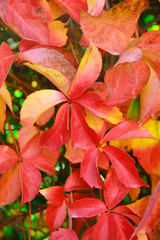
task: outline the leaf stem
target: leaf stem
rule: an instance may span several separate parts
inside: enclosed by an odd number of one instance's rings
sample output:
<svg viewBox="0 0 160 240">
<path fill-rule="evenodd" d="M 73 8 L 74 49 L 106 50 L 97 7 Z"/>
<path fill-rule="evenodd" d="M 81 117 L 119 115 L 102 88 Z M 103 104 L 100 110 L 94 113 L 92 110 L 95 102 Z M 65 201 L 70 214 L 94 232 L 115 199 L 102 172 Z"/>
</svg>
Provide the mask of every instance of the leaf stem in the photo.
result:
<svg viewBox="0 0 160 240">
<path fill-rule="evenodd" d="M 12 137 L 15 148 L 16 151 L 19 158 L 20 158 L 21 154 L 20 156 L 20 152 L 18 144 L 13 134 L 9 120 L 7 116 L 6 117 L 6 121 L 8 125 L 8 127 L 11 137 Z"/>
<path fill-rule="evenodd" d="M 29 227 L 28 232 L 29 230 L 28 235 L 28 240 L 31 240 L 31 202 L 29 202 Z"/>
<path fill-rule="evenodd" d="M 24 225 L 23 220 L 21 209 L 21 203 L 20 206 L 20 210 L 19 208 L 20 214 L 20 220 L 22 228 L 24 239 L 24 240 L 28 240 L 26 238 L 25 229 Z"/>
<path fill-rule="evenodd" d="M 69 213 L 69 228 L 72 229 L 73 229 L 73 223 L 71 215 Z M 70 192 L 71 204 L 73 203 L 73 192 L 72 191 Z M 71 176 L 72 172 L 72 168 L 71 164 L 69 164 L 70 174 Z"/>
</svg>

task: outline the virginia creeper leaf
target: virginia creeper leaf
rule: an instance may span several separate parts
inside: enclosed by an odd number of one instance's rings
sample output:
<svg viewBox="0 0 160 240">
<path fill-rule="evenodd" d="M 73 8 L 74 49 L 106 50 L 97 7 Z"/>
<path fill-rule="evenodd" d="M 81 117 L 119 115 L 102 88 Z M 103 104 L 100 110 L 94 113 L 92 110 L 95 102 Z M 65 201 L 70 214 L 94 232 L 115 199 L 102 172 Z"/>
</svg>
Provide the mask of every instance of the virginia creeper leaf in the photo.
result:
<svg viewBox="0 0 160 240">
<path fill-rule="evenodd" d="M 30 164 L 26 162 L 20 162 L 20 178 L 22 193 L 21 205 L 25 203 L 25 202 L 29 202 L 33 200 L 38 192 L 42 181 L 40 172 L 33 166 Z"/>
<path fill-rule="evenodd" d="M 110 160 L 119 179 L 126 187 L 136 188 L 142 186 L 149 186 L 139 177 L 138 172 L 138 171 L 135 166 L 135 162 L 133 158 L 132 158 L 124 151 L 113 146 L 106 146 L 102 148 L 103 150 Z"/>
<path fill-rule="evenodd" d="M 147 220 L 150 221 L 151 224 L 156 224 L 160 220 L 155 218 L 159 218 L 159 214 L 160 210 L 159 208 L 160 190 L 160 181 L 159 181 L 153 193 L 152 194 L 148 204 L 147 208 L 141 221 L 132 235 L 130 239 L 134 239 L 133 238 L 142 228 L 143 230 L 141 231 L 149 230 L 151 230 L 147 228 L 151 226 L 150 225 L 149 222 L 147 227 Z M 154 212 L 152 212 L 155 206 L 155 208 L 156 208 Z M 156 203 L 157 204 L 157 208 L 156 205 Z M 156 202 L 157 200 L 157 203 Z M 157 219 L 157 222 L 156 221 Z"/>
<path fill-rule="evenodd" d="M 125 139 L 142 138 L 151 138 L 152 140 L 153 136 L 143 127 L 139 127 L 139 124 L 136 122 L 129 120 L 131 121 L 126 121 L 122 123 L 121 123 L 110 130 L 105 136 L 103 140 L 103 142 L 115 140 Z"/>
<path fill-rule="evenodd" d="M 129 192 L 129 188 L 125 187 L 125 185 L 119 181 L 119 179 L 114 169 L 110 169 L 112 170 L 107 174 L 104 186 L 105 186 L 104 193 L 104 197 L 106 205 L 110 208 L 114 208 L 119 202 L 121 202 L 128 193 Z"/>
<path fill-rule="evenodd" d="M 60 108 L 57 113 L 55 121 L 52 127 L 42 133 L 40 142 L 42 147 L 46 148 L 51 151 L 55 151 L 60 149 L 62 146 L 68 142 L 70 137 L 70 133 L 68 123 L 69 115 L 69 105 L 68 103 L 64 103 Z"/>
<path fill-rule="evenodd" d="M 129 63 L 125 63 L 119 64 L 112 68 L 107 71 L 105 75 L 105 79 L 104 80 L 107 86 L 108 90 L 108 96 L 107 96 L 105 101 L 107 105 L 115 105 L 120 104 L 124 102 L 126 102 L 137 97 L 142 89 L 144 87 L 148 80 L 150 75 L 150 71 L 148 66 L 145 62 L 144 60 L 138 60 L 140 61 Z"/>
<path fill-rule="evenodd" d="M 127 46 L 131 41 L 130 37 L 131 37 L 135 30 L 137 21 L 140 15 L 148 6 L 148 0 L 139 1 L 141 0 L 135 1 L 131 1 L 127 0 L 115 5 L 110 9 L 103 14 L 98 17 L 91 16 L 84 11 L 81 11 L 81 18 L 80 22 L 82 30 L 85 35 L 90 42 L 90 43 L 95 45 L 100 48 L 106 51 L 116 55 L 122 52 Z"/>
<path fill-rule="evenodd" d="M 78 190 L 81 190 L 90 189 L 90 187 L 80 176 L 80 171 L 78 170 L 74 172 L 73 172 L 67 179 L 65 183 L 65 184 L 64 188 L 66 192 Z"/>
<path fill-rule="evenodd" d="M 105 204 L 101 201 L 97 199 L 91 198 L 85 198 L 76 201 L 69 206 L 69 212 L 73 218 L 82 217 L 87 217 L 87 218 L 95 216 L 106 211 L 107 210 Z"/>
<path fill-rule="evenodd" d="M 0 174 L 1 174 L 7 171 L 15 165 L 18 161 L 18 157 L 15 151 L 11 148 L 5 145 L 0 145 Z"/>
<path fill-rule="evenodd" d="M 84 154 L 84 158 L 81 164 L 81 167 L 80 174 L 87 183 L 88 184 L 92 187 L 101 188 L 103 188 L 103 183 L 100 177 L 99 171 L 98 168 L 98 158 L 100 154 L 100 149 L 96 148 L 91 148 Z"/>
<path fill-rule="evenodd" d="M 35 41 L 41 44 L 48 45 L 61 46 L 65 45 L 67 39 L 66 34 L 66 30 L 64 27 L 61 32 L 58 29 L 54 30 L 55 34 L 55 37 L 50 35 L 52 35 L 52 28 L 51 30 L 48 26 L 46 22 L 45 15 L 45 11 L 43 8 L 42 4 L 37 0 L 25 0 L 27 1 L 19 0 L 10 0 L 3 3 L 0 7 L 6 9 L 0 12 L 2 18 L 9 27 L 18 35 L 23 38 L 29 39 L 30 40 Z M 58 38 L 60 42 L 58 42 L 56 38 Z M 16 7 L 19 6 L 18 8 Z"/>
<path fill-rule="evenodd" d="M 10 203 L 11 202 L 13 202 L 20 196 L 21 192 L 20 182 L 19 169 L 19 165 L 17 164 L 12 168 L 1 176 L 0 181 L 0 206 L 6 205 Z"/>
<path fill-rule="evenodd" d="M 74 77 L 76 72 L 75 66 L 76 67 L 75 61 L 73 57 L 70 53 L 63 49 L 55 48 L 49 48 L 41 46 L 38 46 L 34 48 L 24 51 L 24 47 L 25 42 L 23 41 L 20 45 L 20 51 L 23 51 L 19 56 L 20 60 L 25 61 L 24 64 L 33 69 L 37 71 L 46 77 L 58 88 L 65 94 L 67 94 L 67 92 L 70 86 L 71 81 Z"/>
<path fill-rule="evenodd" d="M 74 148 L 77 147 L 84 149 L 89 149 L 87 148 L 93 147 L 99 143 L 98 135 L 96 133 L 93 129 L 88 126 L 85 120 L 85 116 L 83 111 L 81 107 L 77 104 L 76 103 L 72 103 L 71 106 L 71 136 L 72 144 Z"/>
<path fill-rule="evenodd" d="M 84 93 L 83 95 L 76 99 L 76 101 L 89 110 L 96 116 L 114 124 L 116 124 L 123 121 L 122 113 L 120 112 L 118 108 L 110 106 L 108 106 L 101 100 L 99 96 L 93 93 Z"/>
<path fill-rule="evenodd" d="M 59 186 L 54 186 L 52 187 L 40 190 L 39 192 L 43 195 L 44 195 L 47 200 L 54 206 L 58 206 L 62 205 L 65 198 L 64 194 L 64 190 L 63 187 Z"/>
<path fill-rule="evenodd" d="M 49 239 L 50 240 L 59 240 L 57 239 L 61 240 L 59 239 L 72 240 L 78 240 L 78 238 L 75 232 L 71 229 L 60 228 L 59 230 L 53 233 L 52 234 Z"/>
<path fill-rule="evenodd" d="M 85 53 L 82 59 L 76 74 L 72 83 L 70 87 L 68 92 L 68 96 L 72 99 L 74 99 L 78 97 L 94 83 L 97 79 L 101 71 L 102 65 L 102 60 L 101 55 L 97 47 L 90 45 L 86 52 Z"/>
<path fill-rule="evenodd" d="M 80 9 L 84 9 L 86 12 L 88 8 L 86 2 L 81 0 L 55 0 L 56 3 L 61 6 L 61 8 L 65 10 L 75 21 L 79 22 L 80 16 Z"/>
<path fill-rule="evenodd" d="M 67 101 L 67 99 L 64 95 L 64 94 L 58 91 L 54 90 L 40 90 L 29 95 L 25 101 L 24 102 L 21 111 L 21 124 L 26 126 L 30 126 L 34 124 L 41 114 L 50 108 L 62 102 Z"/>
<path fill-rule="evenodd" d="M 55 206 L 51 204 L 47 207 L 46 215 L 46 219 L 48 227 L 49 227 L 50 233 L 54 231 L 57 228 L 61 226 L 65 219 L 66 215 L 66 204 L 64 200 L 61 205 Z"/>
<path fill-rule="evenodd" d="M 13 62 L 15 59 L 17 55 L 13 53 L 8 44 L 4 42 L 0 45 L 0 89 L 2 85 L 2 84 L 6 77 L 11 67 Z"/>
<path fill-rule="evenodd" d="M 104 213 L 99 216 L 98 220 L 93 229 L 92 236 L 93 234 L 93 240 L 99 239 L 106 240 L 104 239 L 110 240 L 114 240 L 115 238 L 115 224 L 114 219 L 111 213 Z"/>
</svg>

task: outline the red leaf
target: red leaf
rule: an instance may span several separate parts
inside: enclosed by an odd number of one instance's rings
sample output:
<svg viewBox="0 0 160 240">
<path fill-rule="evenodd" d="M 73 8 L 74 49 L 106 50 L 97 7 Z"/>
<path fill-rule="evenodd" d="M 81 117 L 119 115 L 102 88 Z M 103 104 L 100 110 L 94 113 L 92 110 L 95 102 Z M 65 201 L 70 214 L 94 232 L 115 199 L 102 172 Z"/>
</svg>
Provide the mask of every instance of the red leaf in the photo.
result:
<svg viewBox="0 0 160 240">
<path fill-rule="evenodd" d="M 94 46 L 90 45 L 90 46 L 85 53 L 80 64 L 76 74 L 74 78 L 73 82 L 72 82 L 68 92 L 68 96 L 72 99 L 76 99 L 78 97 L 94 83 L 97 79 L 101 71 L 102 65 L 102 60 L 101 55 L 98 49 Z"/>
<path fill-rule="evenodd" d="M 86 12 L 88 8 L 86 2 L 85 2 L 81 0 L 55 0 L 55 2 L 56 2 L 71 16 L 75 21 L 79 22 L 80 18 L 80 9 L 84 9 Z"/>
<path fill-rule="evenodd" d="M 93 230 L 94 226 L 92 227 L 90 227 L 83 235 L 81 240 L 93 240 L 92 235 Z"/>
<path fill-rule="evenodd" d="M 75 232 L 71 229 L 66 229 L 60 228 L 59 230 L 53 233 L 52 234 L 49 239 L 50 240 L 58 240 L 62 239 L 69 240 L 78 240 L 78 238 Z"/>
<path fill-rule="evenodd" d="M 107 210 L 105 204 L 101 201 L 97 199 L 91 198 L 84 198 L 80 200 L 78 200 L 69 206 L 69 212 L 73 218 L 82 217 L 87 217 L 87 218 L 91 217 L 96 216 L 101 213 L 105 212 Z"/>
<path fill-rule="evenodd" d="M 112 170 L 107 174 L 104 186 L 105 186 L 104 195 L 105 202 L 106 204 L 110 209 L 115 207 L 119 202 L 121 202 L 128 193 L 129 192 L 129 188 L 125 187 L 125 185 L 119 181 L 119 179 L 114 169 L 110 169 Z"/>
<path fill-rule="evenodd" d="M 46 148 L 51 151 L 55 151 L 60 149 L 62 145 L 66 144 L 69 140 L 70 136 L 70 133 L 68 123 L 69 115 L 68 117 L 69 111 L 69 105 L 68 103 L 64 103 L 59 109 L 57 113 L 55 121 L 52 127 L 42 133 L 40 143 L 42 147 Z"/>
<path fill-rule="evenodd" d="M 17 200 L 21 193 L 20 181 L 19 170 L 19 166 L 18 164 L 11 169 L 5 173 L 4 173 L 0 179 L 0 206 L 6 205 Z"/>
<path fill-rule="evenodd" d="M 42 181 L 40 172 L 33 166 L 30 164 L 26 162 L 20 162 L 20 178 L 22 193 L 21 205 L 25 203 L 25 202 L 29 202 L 33 200 L 38 192 Z"/>
<path fill-rule="evenodd" d="M 84 158 L 81 164 L 81 167 L 80 174 L 87 183 L 88 184 L 92 187 L 101 188 L 103 188 L 103 183 L 100 177 L 99 171 L 98 168 L 98 163 L 97 163 L 100 153 L 100 149 L 96 148 L 92 148 L 85 152 Z"/>
<path fill-rule="evenodd" d="M 7 171 L 15 165 L 18 161 L 18 157 L 15 151 L 9 147 L 5 145 L 0 145 L 0 174 L 1 174 Z"/>
<path fill-rule="evenodd" d="M 130 219 L 138 225 L 141 219 L 140 217 L 133 213 L 133 211 L 132 211 L 127 207 L 131 205 L 121 205 L 117 207 L 112 210 L 114 213 L 117 213 L 126 217 Z"/>
<path fill-rule="evenodd" d="M 28 162 L 30 164 L 34 166 L 42 171 L 52 174 L 55 174 L 54 170 L 54 166 L 51 161 L 48 157 L 42 154 L 39 154 L 38 156 L 30 158 L 31 159 L 26 159 L 28 158 L 22 159 L 25 161 L 23 162 Z"/>
<path fill-rule="evenodd" d="M 47 200 L 54 206 L 57 206 L 62 205 L 63 201 L 65 200 L 64 191 L 63 187 L 59 186 L 55 186 L 51 187 L 48 188 L 44 189 L 43 189 L 39 191 L 42 195 L 44 195 Z"/>
<path fill-rule="evenodd" d="M 115 170 L 120 181 L 127 187 L 136 188 L 142 186 L 149 186 L 139 177 L 138 172 L 138 171 L 135 166 L 135 162 L 133 158 L 132 158 L 124 151 L 113 146 L 106 146 L 102 148 L 104 149 L 103 150 L 110 160 Z"/>
<path fill-rule="evenodd" d="M 74 148 L 77 147 L 84 149 L 87 149 L 96 145 L 98 145 L 99 141 L 98 136 L 94 130 L 88 126 L 86 122 L 84 113 L 82 109 L 78 104 L 74 103 L 72 103 L 71 106 L 71 136 L 72 144 Z"/>
<path fill-rule="evenodd" d="M 47 208 L 46 215 L 46 219 L 48 227 L 49 227 L 50 233 L 52 232 L 57 228 L 61 226 L 65 219 L 66 215 L 66 204 L 64 200 L 61 205 L 55 206 L 50 204 Z"/>
<path fill-rule="evenodd" d="M 21 151 L 22 153 L 23 151 L 23 149 L 34 136 L 38 134 L 38 128 L 34 126 L 33 126 L 30 128 L 24 127 L 21 129 L 20 130 L 18 133 L 18 140 Z"/>
<path fill-rule="evenodd" d="M 142 138 L 153 138 L 153 136 L 143 127 L 139 127 L 139 124 L 136 122 L 129 120 L 130 121 L 126 121 L 122 123 L 121 123 L 110 130 L 105 136 L 103 140 L 103 143 L 108 141 L 117 140 L 125 139 Z"/>
<path fill-rule="evenodd" d="M 146 62 L 144 60 L 140 60 L 136 62 L 126 63 L 119 64 L 108 70 L 105 75 L 105 79 L 104 80 L 107 86 L 108 90 L 108 95 L 105 101 L 107 105 L 115 105 L 123 103 L 128 101 L 137 97 L 142 89 L 144 87 L 148 80 L 150 75 L 150 71 L 148 66 Z"/>
<path fill-rule="evenodd" d="M 92 236 L 93 234 L 93 238 L 91 239 L 95 240 L 99 239 L 104 240 L 114 240 L 115 238 L 115 224 L 113 216 L 113 214 L 109 213 L 104 213 L 102 214 L 101 214 L 99 218 L 98 219 L 98 220 L 93 229 Z"/>
<path fill-rule="evenodd" d="M 112 214 L 113 217 L 115 222 L 116 232 L 116 239 L 118 240 L 122 240 L 120 239 L 126 240 L 130 239 L 131 236 L 134 230 L 134 228 L 132 224 L 123 216 L 118 214 Z M 134 240 L 138 239 L 137 238 L 135 235 Z"/>
<path fill-rule="evenodd" d="M 8 44 L 4 42 L 0 45 L 0 89 L 2 85 L 2 84 L 6 77 L 11 67 L 13 62 L 15 59 L 17 55 L 13 53 Z"/>
<path fill-rule="evenodd" d="M 81 190 L 90 189 L 90 186 L 85 182 L 84 181 L 80 176 L 80 171 L 78 170 L 74 172 L 67 178 L 67 179 L 65 183 L 65 184 L 64 188 L 66 192 L 78 190 Z"/>
<path fill-rule="evenodd" d="M 66 149 L 65 156 L 71 163 L 78 163 L 82 161 L 83 159 L 83 155 L 84 157 L 85 150 L 84 150 L 80 148 L 73 148 L 71 143 L 71 139 L 65 146 Z"/>
<path fill-rule="evenodd" d="M 108 106 L 101 100 L 99 96 L 93 93 L 84 93 L 83 95 L 76 99 L 76 101 L 89 110 L 96 116 L 103 119 L 108 121 L 109 122 L 116 124 L 123 121 L 122 113 L 115 107 L 109 106 Z"/>
<path fill-rule="evenodd" d="M 160 192 L 160 181 L 159 181 L 155 189 L 154 188 L 154 192 L 152 194 L 148 204 L 147 208 L 141 221 L 132 235 L 130 239 L 130 240 L 134 238 L 134 236 L 144 227 L 145 229 L 145 226 L 144 226 L 147 222 L 147 220 L 151 217 L 153 208 L 154 208 L 157 200 L 157 197 L 160 196 L 159 194 Z M 157 208 L 155 212 L 156 214 L 157 210 Z M 150 221 L 153 222 L 153 219 Z M 159 209 L 159 205 L 158 203 L 158 207 Z M 153 216 L 155 215 L 154 213 Z"/>
</svg>

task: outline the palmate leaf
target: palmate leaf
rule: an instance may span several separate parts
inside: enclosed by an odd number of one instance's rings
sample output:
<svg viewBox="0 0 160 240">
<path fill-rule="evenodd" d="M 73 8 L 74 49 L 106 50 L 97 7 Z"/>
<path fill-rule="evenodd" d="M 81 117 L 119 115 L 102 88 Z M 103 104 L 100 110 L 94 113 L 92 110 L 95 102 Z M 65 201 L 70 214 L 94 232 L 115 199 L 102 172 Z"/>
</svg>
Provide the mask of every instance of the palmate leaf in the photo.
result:
<svg viewBox="0 0 160 240">
<path fill-rule="evenodd" d="M 90 45 L 86 52 L 85 53 L 82 59 L 76 74 L 72 83 L 68 91 L 68 95 L 71 99 L 75 99 L 80 96 L 81 96 L 83 92 L 89 88 L 97 79 L 101 71 L 102 67 L 102 60 L 101 55 L 97 47 Z"/>
</svg>

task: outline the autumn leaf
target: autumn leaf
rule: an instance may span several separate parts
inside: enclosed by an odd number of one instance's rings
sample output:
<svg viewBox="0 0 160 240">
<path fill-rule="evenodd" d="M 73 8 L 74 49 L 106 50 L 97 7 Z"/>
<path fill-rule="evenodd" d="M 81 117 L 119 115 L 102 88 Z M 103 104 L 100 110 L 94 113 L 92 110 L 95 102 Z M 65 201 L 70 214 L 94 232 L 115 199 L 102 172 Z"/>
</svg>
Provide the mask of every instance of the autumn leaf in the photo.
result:
<svg viewBox="0 0 160 240">
<path fill-rule="evenodd" d="M 64 23 L 58 21 L 56 22 L 48 22 L 46 23 L 45 15 L 45 11 L 43 8 L 42 4 L 37 0 L 36 1 L 30 0 L 23 1 L 21 0 L 12 0 L 10 1 L 3 2 L 0 4 L 1 12 L 0 10 L 1 17 L 8 26 L 18 35 L 23 38 L 28 39 L 32 41 L 35 41 L 41 44 L 47 45 L 62 46 L 66 44 L 67 38 L 66 34 L 67 30 Z M 56 27 L 60 25 L 58 24 L 61 24 L 61 31 Z M 55 26 L 53 30 L 53 25 L 55 25 Z M 54 32 L 55 38 L 53 35 Z M 18 8 L 16 7 L 19 6 Z"/>
<path fill-rule="evenodd" d="M 3 42 L 0 46 L 0 86 L 1 88 L 2 84 L 6 77 L 11 67 L 13 62 L 17 56 L 18 55 L 14 54 L 7 43 Z"/>
<path fill-rule="evenodd" d="M 102 49 L 112 54 L 117 55 L 121 53 L 131 42 L 131 37 L 135 30 L 137 21 L 140 15 L 148 6 L 148 0 L 139 1 L 141 0 L 135 1 L 131 1 L 127 0 L 115 5 L 110 9 L 98 17 L 91 16 L 84 11 L 81 11 L 81 18 L 80 22 L 82 30 L 86 37 L 90 42 L 90 44 L 93 44 Z"/>
</svg>

